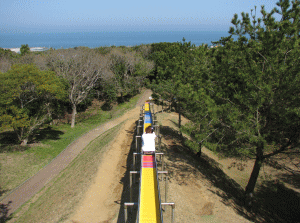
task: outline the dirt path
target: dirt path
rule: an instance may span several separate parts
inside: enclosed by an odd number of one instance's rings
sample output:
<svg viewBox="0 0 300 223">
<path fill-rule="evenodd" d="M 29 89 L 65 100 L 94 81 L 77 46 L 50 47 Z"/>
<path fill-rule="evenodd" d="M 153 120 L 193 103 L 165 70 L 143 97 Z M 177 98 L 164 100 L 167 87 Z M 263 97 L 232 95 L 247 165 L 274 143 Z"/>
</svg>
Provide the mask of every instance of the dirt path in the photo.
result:
<svg viewBox="0 0 300 223">
<path fill-rule="evenodd" d="M 120 117 L 106 123 L 89 132 L 83 136 L 72 143 L 49 164 L 44 168 L 37 173 L 36 175 L 29 179 L 23 184 L 11 193 L 1 201 L 1 205 L 7 205 L 9 208 L 7 215 L 11 214 L 19 208 L 23 204 L 27 201 L 35 194 L 39 191 L 49 182 L 63 170 L 75 157 L 93 140 L 106 131 L 120 123 L 128 119 L 136 118 L 138 116 L 140 107 L 149 97 L 151 95 L 151 91 L 147 90 L 138 102 L 136 108 L 127 112 L 127 113 Z"/>
</svg>

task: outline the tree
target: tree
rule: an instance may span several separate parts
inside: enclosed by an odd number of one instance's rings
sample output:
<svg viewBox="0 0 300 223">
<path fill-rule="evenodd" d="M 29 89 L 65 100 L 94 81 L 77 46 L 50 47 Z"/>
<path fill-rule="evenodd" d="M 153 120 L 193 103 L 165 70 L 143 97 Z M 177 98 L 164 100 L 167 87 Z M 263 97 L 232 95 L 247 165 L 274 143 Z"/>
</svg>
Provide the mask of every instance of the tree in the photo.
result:
<svg viewBox="0 0 300 223">
<path fill-rule="evenodd" d="M 65 96 L 65 86 L 60 78 L 57 77 L 54 72 L 46 71 L 41 71 L 33 65 L 14 65 L 8 72 L 0 74 L 0 120 L 1 128 L 13 128 L 18 137 L 18 138 L 22 145 L 27 145 L 29 139 L 37 128 L 38 128 L 48 120 L 51 119 L 52 114 L 55 109 L 53 106 L 56 100 L 62 100 Z"/>
<path fill-rule="evenodd" d="M 12 51 L 7 49 L 0 48 L 0 72 L 6 72 L 10 69 L 12 64 L 13 64 L 13 59 L 14 59 L 20 56 L 20 55 L 15 52 Z"/>
<path fill-rule="evenodd" d="M 30 52 L 30 46 L 29 48 L 28 44 L 24 44 L 26 45 L 21 45 L 20 52 L 22 56 Z"/>
<path fill-rule="evenodd" d="M 77 105 L 85 99 L 93 88 L 98 79 L 106 72 L 107 61 L 105 57 L 96 53 L 92 50 L 85 48 L 80 48 L 80 47 L 76 49 L 58 50 L 50 52 L 48 66 L 60 76 L 67 80 L 69 84 L 68 95 L 72 108 L 71 128 L 75 127 L 75 121 L 77 110 Z"/>
<path fill-rule="evenodd" d="M 173 105 L 179 114 L 179 129 L 181 126 L 181 108 L 186 101 L 185 97 L 187 92 L 183 91 L 180 91 L 181 87 L 186 85 L 193 77 L 193 69 L 196 61 L 194 52 L 196 47 L 190 43 L 191 42 L 186 43 L 184 37 L 182 43 L 164 43 L 152 44 L 152 57 L 155 62 L 155 79 L 152 83 L 151 87 L 153 91 L 161 96 L 165 100 L 170 101 L 170 110 Z"/>
<path fill-rule="evenodd" d="M 117 90 L 117 94 L 120 94 L 122 101 L 124 96 L 129 95 L 133 95 L 139 92 L 140 90 L 145 84 L 146 79 L 150 74 L 154 66 L 152 62 L 145 59 L 140 54 L 135 52 L 130 49 L 124 48 L 115 48 L 110 52 L 109 57 L 109 63 L 110 61 L 109 67 L 112 73 L 113 73 L 113 77 L 115 85 L 115 89 Z"/>
<path fill-rule="evenodd" d="M 192 140 L 185 140 L 185 144 L 195 152 L 199 155 L 201 154 L 201 148 L 207 140 L 212 133 L 217 130 L 209 127 L 218 121 L 217 114 L 214 113 L 212 109 L 210 109 L 214 107 L 214 101 L 211 97 L 214 92 L 212 88 L 212 83 L 210 79 L 210 75 L 212 68 L 210 50 L 206 45 L 202 45 L 193 50 L 193 58 L 194 62 L 190 65 L 188 70 L 189 74 L 188 78 L 178 86 L 177 90 L 177 94 L 182 96 L 181 105 L 184 116 L 191 120 L 188 124 L 182 127 L 183 131 L 189 134 Z"/>
<path fill-rule="evenodd" d="M 211 130 L 216 129 L 210 136 L 209 142 L 215 145 L 216 150 L 228 156 L 237 155 L 255 159 L 255 163 L 248 183 L 245 189 L 246 194 L 253 193 L 263 162 L 280 153 L 293 153 L 298 151 L 300 132 L 300 102 L 299 98 L 300 92 L 300 83 L 299 32 L 300 2 L 296 1 L 282 0 L 276 4 L 280 9 L 275 8 L 268 14 L 262 5 L 261 10 L 263 17 L 257 19 L 255 14 L 250 18 L 249 14 L 242 13 L 242 21 L 235 15 L 232 22 L 235 27 L 231 27 L 230 34 L 239 36 L 236 42 L 230 36 L 219 41 L 222 46 L 211 50 L 212 68 L 210 75 L 210 84 L 207 91 L 213 92 L 210 96 L 214 102 L 209 105 L 209 109 L 218 119 L 211 125 Z M 274 16 L 275 12 L 282 17 L 278 22 Z"/>
</svg>

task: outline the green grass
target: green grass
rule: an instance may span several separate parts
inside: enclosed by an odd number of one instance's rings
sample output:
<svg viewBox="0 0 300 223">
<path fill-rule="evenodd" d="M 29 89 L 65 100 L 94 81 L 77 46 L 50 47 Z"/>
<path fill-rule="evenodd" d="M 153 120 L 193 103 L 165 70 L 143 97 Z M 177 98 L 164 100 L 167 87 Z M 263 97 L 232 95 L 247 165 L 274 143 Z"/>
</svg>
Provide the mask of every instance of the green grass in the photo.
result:
<svg viewBox="0 0 300 223">
<path fill-rule="evenodd" d="M 115 136 L 120 129 L 123 123 L 120 124 L 106 132 L 94 140 L 72 161 L 70 165 L 55 178 L 50 184 L 43 188 L 39 194 L 34 197 L 20 208 L 14 215 L 13 222 L 61 222 L 67 219 L 73 212 L 85 193 L 94 177 L 97 173 L 97 169 L 100 164 L 104 152 L 106 152 L 109 147 L 109 143 L 115 138 Z"/>
<path fill-rule="evenodd" d="M 98 108 L 94 110 L 87 111 L 86 113 L 94 113 L 94 115 L 86 119 L 80 119 L 80 113 L 79 118 L 80 122 L 76 123 L 75 127 L 71 128 L 69 124 L 65 124 L 54 126 L 49 129 L 44 129 L 40 131 L 36 138 L 39 143 L 33 147 L 28 146 L 24 149 L 4 149 L 5 152 L 0 153 L 0 195 L 0 199 L 4 198 L 8 193 L 38 172 L 42 168 L 63 151 L 68 145 L 81 136 L 87 133 L 98 126 L 110 120 L 118 117 L 122 115 L 127 111 L 135 107 L 140 95 L 136 95 L 127 102 L 116 106 L 110 111 L 104 111 Z"/>
</svg>

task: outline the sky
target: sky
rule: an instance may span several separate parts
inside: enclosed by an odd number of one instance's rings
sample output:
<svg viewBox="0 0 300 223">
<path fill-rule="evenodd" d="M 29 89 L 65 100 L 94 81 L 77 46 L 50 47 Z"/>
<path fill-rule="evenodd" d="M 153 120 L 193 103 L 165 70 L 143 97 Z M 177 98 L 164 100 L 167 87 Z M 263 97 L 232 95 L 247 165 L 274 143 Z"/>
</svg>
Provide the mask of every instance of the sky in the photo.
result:
<svg viewBox="0 0 300 223">
<path fill-rule="evenodd" d="M 0 0 L 0 33 L 25 32 L 61 32 L 113 30 L 140 30 L 144 31 L 151 30 L 170 30 L 174 31 L 178 30 L 213 31 L 228 31 L 234 14 L 240 15 L 241 12 L 251 12 L 255 5 L 257 6 L 257 15 L 259 15 L 260 6 L 264 5 L 267 12 L 276 7 L 277 0 L 184 0 L 180 1 L 176 0 L 152 0 L 148 1 L 136 0 L 52 0 L 45 1 L 36 0 Z"/>
</svg>

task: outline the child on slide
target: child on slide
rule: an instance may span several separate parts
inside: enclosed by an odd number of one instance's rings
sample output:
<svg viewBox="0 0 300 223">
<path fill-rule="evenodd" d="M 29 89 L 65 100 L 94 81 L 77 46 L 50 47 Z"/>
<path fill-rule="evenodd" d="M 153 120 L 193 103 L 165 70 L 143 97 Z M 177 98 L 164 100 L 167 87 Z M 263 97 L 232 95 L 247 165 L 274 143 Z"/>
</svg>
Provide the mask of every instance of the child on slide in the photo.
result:
<svg viewBox="0 0 300 223">
<path fill-rule="evenodd" d="M 155 140 L 156 136 L 154 131 L 153 133 L 153 128 L 150 126 L 149 126 L 145 129 L 145 133 L 142 136 L 142 148 L 143 154 L 154 154 L 155 150 Z"/>
</svg>

